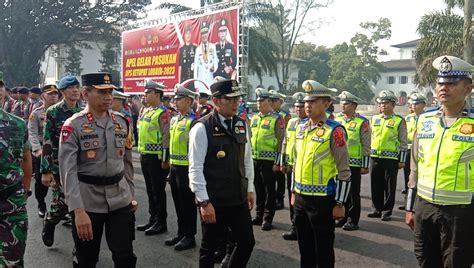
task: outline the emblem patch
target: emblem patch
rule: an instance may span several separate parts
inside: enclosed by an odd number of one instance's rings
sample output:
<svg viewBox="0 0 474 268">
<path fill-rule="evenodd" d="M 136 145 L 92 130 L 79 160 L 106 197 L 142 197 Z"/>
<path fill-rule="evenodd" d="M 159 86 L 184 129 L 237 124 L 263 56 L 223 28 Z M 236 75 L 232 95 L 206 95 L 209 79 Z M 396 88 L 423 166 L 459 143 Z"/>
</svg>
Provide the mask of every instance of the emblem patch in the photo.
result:
<svg viewBox="0 0 474 268">
<path fill-rule="evenodd" d="M 356 122 L 352 122 L 349 124 L 349 128 L 356 128 L 357 124 Z"/>
<path fill-rule="evenodd" d="M 388 125 L 389 126 L 394 126 L 395 125 L 395 121 L 393 120 L 389 120 Z"/>
<path fill-rule="evenodd" d="M 433 128 L 434 122 L 432 121 L 427 121 L 423 123 L 422 127 L 422 131 L 427 132 L 431 132 L 432 130 L 432 126 Z"/>
<path fill-rule="evenodd" d="M 316 135 L 319 137 L 323 136 L 325 132 L 325 129 L 323 128 L 321 128 L 317 130 Z"/>
<path fill-rule="evenodd" d="M 66 141 L 70 135 L 74 130 L 75 129 L 71 126 L 66 126 L 68 125 L 64 126 L 63 125 L 61 132 L 61 141 L 62 143 Z"/>
<path fill-rule="evenodd" d="M 468 135 L 473 133 L 473 125 L 471 124 L 466 123 L 462 125 L 459 130 L 462 134 L 464 134 Z"/>
<path fill-rule="evenodd" d="M 81 132 L 86 133 L 86 134 L 90 133 L 94 131 L 94 129 L 92 129 L 90 124 L 84 124 L 80 127 L 82 127 Z"/>
</svg>

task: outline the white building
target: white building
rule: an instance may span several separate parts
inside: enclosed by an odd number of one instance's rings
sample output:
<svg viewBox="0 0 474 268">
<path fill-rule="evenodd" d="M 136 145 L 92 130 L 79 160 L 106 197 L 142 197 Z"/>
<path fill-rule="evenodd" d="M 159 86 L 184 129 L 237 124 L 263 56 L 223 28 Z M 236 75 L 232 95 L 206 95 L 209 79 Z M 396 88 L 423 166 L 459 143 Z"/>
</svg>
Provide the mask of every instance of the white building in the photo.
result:
<svg viewBox="0 0 474 268">
<path fill-rule="evenodd" d="M 67 63 L 68 51 L 68 47 L 63 44 L 51 46 L 45 53 L 41 61 L 40 74 L 41 84 L 45 84 L 56 83 L 66 74 L 65 67 Z M 97 72 L 101 70 L 101 63 L 98 61 L 102 59 L 101 51 L 105 49 L 107 43 L 101 42 L 93 42 L 90 41 L 86 42 L 87 48 L 83 48 L 76 46 L 77 49 L 81 50 L 82 54 L 81 63 L 82 73 L 86 73 Z M 117 48 L 116 55 L 117 71 L 120 71 L 120 52 Z M 113 78 L 115 82 L 117 78 Z"/>
<path fill-rule="evenodd" d="M 418 88 L 414 82 L 415 78 L 416 70 L 415 53 L 418 40 L 415 40 L 391 46 L 399 49 L 399 58 L 388 61 L 382 63 L 385 69 L 381 74 L 381 78 L 374 86 L 374 92 L 376 95 L 383 90 L 392 90 L 399 98 L 399 104 L 403 106 L 406 102 L 406 97 L 415 92 L 423 93 L 428 99 L 432 99 L 433 95 L 431 88 Z"/>
</svg>

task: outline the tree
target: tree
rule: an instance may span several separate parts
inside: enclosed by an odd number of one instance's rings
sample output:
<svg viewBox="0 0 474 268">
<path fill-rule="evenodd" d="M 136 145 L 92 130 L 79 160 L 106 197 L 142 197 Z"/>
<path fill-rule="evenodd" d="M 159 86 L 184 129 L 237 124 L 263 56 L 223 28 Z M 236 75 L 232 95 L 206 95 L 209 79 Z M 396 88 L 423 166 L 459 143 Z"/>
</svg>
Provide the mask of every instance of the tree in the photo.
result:
<svg viewBox="0 0 474 268">
<path fill-rule="evenodd" d="M 107 43 L 105 47 L 101 52 L 102 57 L 103 58 L 98 61 L 101 63 L 101 72 L 106 72 L 110 73 L 113 78 L 112 83 L 117 86 L 121 85 L 120 84 L 119 77 L 120 77 L 120 73 L 121 72 L 117 71 L 118 66 L 116 54 L 117 53 L 112 44 L 108 43 Z"/>
<path fill-rule="evenodd" d="M 76 76 L 79 76 L 82 72 L 81 64 L 81 60 L 83 55 L 80 49 L 77 49 L 75 45 L 74 44 L 66 46 L 68 47 L 68 56 L 66 59 L 65 71 Z"/>
<path fill-rule="evenodd" d="M 447 5 L 449 10 L 456 7 L 463 9 L 464 16 L 463 19 L 463 33 L 462 37 L 463 49 L 463 59 L 470 63 L 472 62 L 472 35 L 471 31 L 472 21 L 472 5 L 471 0 L 444 0 Z"/>
<path fill-rule="evenodd" d="M 88 1 L 66 0 L 46 0 L 22 1 L 4 0 L 0 6 L 0 71 L 4 72 L 6 82 L 12 85 L 33 85 L 39 83 L 39 74 L 40 60 L 49 47 L 54 44 L 69 44 L 86 40 L 95 40 L 119 36 L 121 27 L 130 21 L 138 18 L 145 6 L 149 4 L 151 0 L 136 0 L 120 1 L 120 5 L 113 1 Z"/>
<path fill-rule="evenodd" d="M 417 73 L 415 77 L 415 83 L 420 87 L 432 85 L 436 82 L 436 71 L 433 69 L 432 64 L 433 60 L 439 56 L 445 54 L 456 56 L 460 57 L 463 53 L 463 44 L 462 40 L 463 36 L 463 17 L 454 14 L 449 10 L 432 12 L 422 17 L 418 26 L 417 31 L 420 35 L 421 38 L 417 45 L 415 56 L 415 58 L 417 65 Z"/>
<path fill-rule="evenodd" d="M 298 0 L 285 2 L 281 0 L 279 0 L 275 6 L 273 6 L 272 11 L 278 19 L 269 23 L 265 23 L 260 25 L 262 31 L 266 36 L 268 40 L 272 40 L 277 44 L 278 48 L 276 55 L 276 59 L 280 65 L 280 69 L 275 75 L 281 91 L 287 91 L 287 85 L 292 56 L 296 41 L 300 36 L 307 33 L 313 29 L 316 22 L 316 20 L 309 20 L 307 17 L 309 11 L 320 8 L 326 7 L 333 1 L 331 0 L 321 1 L 322 3 L 316 0 Z M 286 6 L 286 4 L 290 5 L 292 6 Z"/>
<path fill-rule="evenodd" d="M 378 62 L 378 56 L 387 54 L 377 46 L 377 42 L 384 39 L 389 39 L 391 36 L 391 22 L 386 18 L 381 18 L 376 22 L 366 22 L 360 24 L 361 28 L 369 34 L 358 33 L 352 38 L 350 44 L 344 43 L 333 48 L 330 53 L 329 67 L 331 68 L 331 72 L 328 83 L 328 86 L 336 88 L 340 90 L 346 90 L 369 102 L 374 95 L 369 84 L 370 82 L 375 83 L 380 79 L 380 73 L 383 69 L 383 65 Z"/>
<path fill-rule="evenodd" d="M 323 84 L 327 84 L 327 83 L 331 69 L 329 67 L 328 63 L 330 56 L 330 49 L 323 46 L 317 46 L 314 44 L 301 41 L 300 43 L 296 44 L 294 49 L 293 58 L 305 60 L 303 61 L 296 61 L 296 65 L 298 66 L 299 70 L 299 76 L 298 85 L 301 85 L 304 81 L 308 79 L 315 80 Z"/>
</svg>

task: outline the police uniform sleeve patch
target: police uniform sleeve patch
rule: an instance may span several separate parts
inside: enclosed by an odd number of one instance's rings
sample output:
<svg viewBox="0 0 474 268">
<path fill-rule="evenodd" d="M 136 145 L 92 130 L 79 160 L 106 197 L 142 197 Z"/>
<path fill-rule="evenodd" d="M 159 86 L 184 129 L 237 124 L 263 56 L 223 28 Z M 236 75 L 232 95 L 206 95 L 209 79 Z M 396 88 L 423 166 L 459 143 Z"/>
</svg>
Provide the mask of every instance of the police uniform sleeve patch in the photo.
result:
<svg viewBox="0 0 474 268">
<path fill-rule="evenodd" d="M 74 128 L 73 127 L 68 125 L 64 125 L 62 128 L 61 133 L 61 142 L 63 143 L 67 140 L 70 135 L 74 130 Z"/>
<path fill-rule="evenodd" d="M 362 132 L 366 133 L 367 131 L 368 133 L 369 127 L 369 123 L 368 121 L 364 121 L 362 125 Z"/>
<path fill-rule="evenodd" d="M 345 146 L 346 142 L 345 141 L 344 134 L 341 128 L 339 127 L 338 127 L 334 129 L 333 136 L 335 143 L 337 147 L 341 147 Z"/>
<path fill-rule="evenodd" d="M 163 125 L 164 125 L 168 124 L 170 116 L 170 112 L 168 110 L 164 112 L 163 112 L 161 116 L 160 115 L 160 120 Z"/>
</svg>

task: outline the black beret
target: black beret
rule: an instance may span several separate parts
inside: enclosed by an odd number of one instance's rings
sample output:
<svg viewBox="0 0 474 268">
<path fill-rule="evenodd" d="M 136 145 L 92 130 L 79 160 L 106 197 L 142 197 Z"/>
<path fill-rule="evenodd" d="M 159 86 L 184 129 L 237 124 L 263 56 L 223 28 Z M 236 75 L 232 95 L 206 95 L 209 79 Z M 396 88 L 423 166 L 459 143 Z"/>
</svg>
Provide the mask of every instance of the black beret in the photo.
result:
<svg viewBox="0 0 474 268">
<path fill-rule="evenodd" d="M 23 94 L 27 94 L 29 93 L 29 89 L 25 87 L 19 87 L 18 89 L 18 93 Z"/>
<path fill-rule="evenodd" d="M 28 90 L 32 93 L 39 94 L 43 93 L 42 92 L 42 90 L 38 87 L 32 87 Z"/>
</svg>

